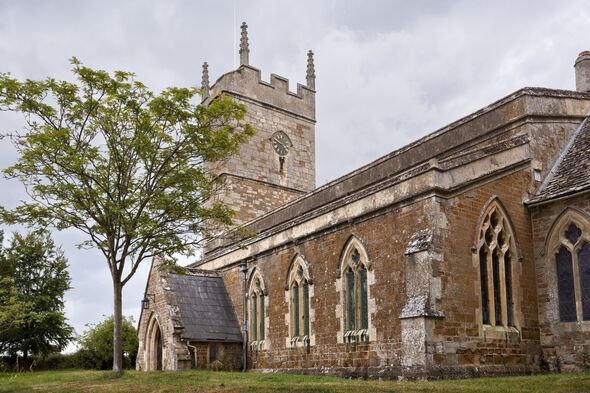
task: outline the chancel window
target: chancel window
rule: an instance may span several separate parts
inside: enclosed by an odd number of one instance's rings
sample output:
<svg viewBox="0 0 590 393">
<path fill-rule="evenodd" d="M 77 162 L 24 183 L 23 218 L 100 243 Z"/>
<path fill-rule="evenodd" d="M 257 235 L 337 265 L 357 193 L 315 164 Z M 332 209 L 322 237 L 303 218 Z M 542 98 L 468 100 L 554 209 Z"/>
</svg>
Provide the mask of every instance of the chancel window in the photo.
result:
<svg viewBox="0 0 590 393">
<path fill-rule="evenodd" d="M 291 338 L 295 339 L 309 337 L 309 284 L 303 274 L 303 269 L 299 267 L 291 284 Z"/>
<path fill-rule="evenodd" d="M 266 295 L 263 281 L 259 274 L 256 270 L 255 275 L 251 281 L 248 299 L 249 307 L 249 340 L 253 349 L 261 349 L 265 339 L 266 327 L 265 305 Z"/>
<path fill-rule="evenodd" d="M 503 210 L 497 202 L 493 202 L 484 214 L 480 228 L 477 246 L 477 255 L 479 262 L 482 320 L 483 324 L 495 326 L 515 326 L 513 290 L 513 268 L 516 258 L 515 240 L 507 218 Z"/>
<path fill-rule="evenodd" d="M 555 249 L 555 258 L 557 287 L 559 302 L 559 311 L 560 321 L 565 322 L 574 322 L 580 320 L 590 320 L 590 243 L 580 226 L 573 222 L 569 222 L 565 227 L 561 229 L 559 236 L 559 241 Z M 579 289 L 575 287 L 577 282 L 579 282 Z"/>
<path fill-rule="evenodd" d="M 360 342 L 369 340 L 369 290 L 368 285 L 369 267 L 365 252 L 361 248 L 360 242 L 356 241 L 347 247 L 342 264 L 343 304 L 344 342 Z"/>
<path fill-rule="evenodd" d="M 290 329 L 291 343 L 295 344 L 299 343 L 310 344 L 310 286 L 311 284 L 308 270 L 305 263 L 301 257 L 297 257 L 292 264 L 288 280 L 288 284 L 290 304 Z"/>
</svg>

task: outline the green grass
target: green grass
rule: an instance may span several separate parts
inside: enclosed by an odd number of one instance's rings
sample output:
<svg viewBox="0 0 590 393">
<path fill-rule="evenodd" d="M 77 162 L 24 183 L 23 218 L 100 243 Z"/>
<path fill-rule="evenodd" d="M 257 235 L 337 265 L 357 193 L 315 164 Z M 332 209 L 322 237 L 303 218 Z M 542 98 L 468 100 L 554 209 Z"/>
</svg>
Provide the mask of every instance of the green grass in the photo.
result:
<svg viewBox="0 0 590 393">
<path fill-rule="evenodd" d="M 0 392 L 157 392 L 161 393 L 176 392 L 347 392 L 355 393 L 402 392 L 554 392 L 590 392 L 590 373 L 553 374 L 456 380 L 403 382 L 370 380 L 355 380 L 322 376 L 308 376 L 284 374 L 234 373 L 191 370 L 178 372 L 144 372 L 128 371 L 119 379 L 110 379 L 109 372 L 78 370 L 66 370 L 28 373 L 0 373 Z"/>
</svg>

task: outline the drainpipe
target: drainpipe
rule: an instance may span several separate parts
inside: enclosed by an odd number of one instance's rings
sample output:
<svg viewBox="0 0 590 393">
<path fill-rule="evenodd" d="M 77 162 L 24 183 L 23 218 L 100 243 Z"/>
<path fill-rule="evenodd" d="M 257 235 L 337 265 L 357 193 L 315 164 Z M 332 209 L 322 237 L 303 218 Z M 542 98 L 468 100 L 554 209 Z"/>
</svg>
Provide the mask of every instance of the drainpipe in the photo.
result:
<svg viewBox="0 0 590 393">
<path fill-rule="evenodd" d="M 247 317 L 247 281 L 247 277 L 248 269 L 247 262 L 244 260 L 240 265 L 240 269 L 243 274 L 243 327 L 242 331 L 243 345 L 243 367 L 242 371 L 245 372 L 247 369 L 247 354 L 248 340 Z"/>
<path fill-rule="evenodd" d="M 190 344 L 190 340 L 187 340 L 186 343 L 188 347 L 193 349 L 193 353 L 194 359 L 195 368 L 198 368 L 197 359 L 197 350 L 196 346 Z"/>
</svg>

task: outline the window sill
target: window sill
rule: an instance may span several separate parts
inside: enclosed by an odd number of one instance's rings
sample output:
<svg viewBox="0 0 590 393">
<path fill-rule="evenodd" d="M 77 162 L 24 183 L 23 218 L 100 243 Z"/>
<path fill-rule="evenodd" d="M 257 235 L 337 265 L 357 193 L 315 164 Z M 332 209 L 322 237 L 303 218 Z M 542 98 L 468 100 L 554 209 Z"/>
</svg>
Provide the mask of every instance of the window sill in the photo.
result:
<svg viewBox="0 0 590 393">
<path fill-rule="evenodd" d="M 265 340 L 262 340 L 258 341 L 252 341 L 250 344 L 251 351 L 256 352 L 258 352 L 264 349 Z"/>
<path fill-rule="evenodd" d="M 369 340 L 368 329 L 361 329 L 357 330 L 350 330 L 344 333 L 344 342 L 347 343 L 364 343 L 369 342 Z"/>
<path fill-rule="evenodd" d="M 296 336 L 291 338 L 290 341 L 291 347 L 295 348 L 296 347 L 309 347 L 310 345 L 310 339 L 308 335 L 303 335 L 305 336 Z"/>
<path fill-rule="evenodd" d="M 519 341 L 521 334 L 519 329 L 513 326 L 506 326 L 500 325 L 496 326 L 484 324 L 483 327 L 483 337 L 486 339 L 496 339 L 510 341 Z"/>
</svg>

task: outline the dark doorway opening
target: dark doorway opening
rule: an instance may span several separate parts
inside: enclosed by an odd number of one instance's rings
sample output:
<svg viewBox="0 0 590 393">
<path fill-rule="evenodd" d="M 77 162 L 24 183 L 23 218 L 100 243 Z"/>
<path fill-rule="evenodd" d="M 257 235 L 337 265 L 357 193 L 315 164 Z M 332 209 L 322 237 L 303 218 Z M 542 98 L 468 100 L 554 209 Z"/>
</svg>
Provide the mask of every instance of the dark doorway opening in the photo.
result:
<svg viewBox="0 0 590 393">
<path fill-rule="evenodd" d="M 156 334 L 156 370 L 162 370 L 162 347 L 163 349 L 162 337 L 161 332 L 159 327 L 157 327 Z"/>
</svg>

